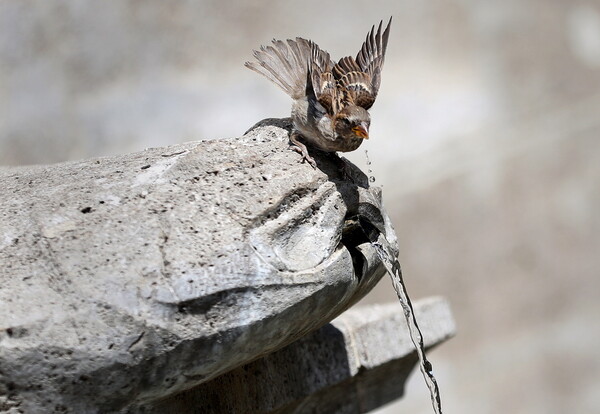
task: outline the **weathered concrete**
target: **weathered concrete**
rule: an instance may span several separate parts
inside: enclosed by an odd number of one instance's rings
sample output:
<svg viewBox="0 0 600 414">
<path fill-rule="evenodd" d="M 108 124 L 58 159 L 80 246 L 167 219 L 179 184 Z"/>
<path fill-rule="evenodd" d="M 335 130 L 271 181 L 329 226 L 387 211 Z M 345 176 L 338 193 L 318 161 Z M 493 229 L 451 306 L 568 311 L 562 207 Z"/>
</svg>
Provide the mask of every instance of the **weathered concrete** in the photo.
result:
<svg viewBox="0 0 600 414">
<path fill-rule="evenodd" d="M 317 157 L 319 170 L 300 163 L 300 156 L 287 148 L 289 120 L 271 120 L 241 138 L 185 144 L 122 156 L 53 165 L 0 170 L 0 411 L 21 410 L 25 412 L 111 412 L 162 398 L 206 382 L 232 369 L 282 347 L 328 322 L 368 292 L 384 272 L 376 255 L 351 228 L 345 228 L 346 217 L 368 213 L 395 246 L 395 234 L 381 206 L 379 190 L 370 187 L 367 178 L 354 167 L 344 168 L 339 158 L 323 154 Z"/>
<path fill-rule="evenodd" d="M 403 395 L 405 382 L 417 360 L 404 318 L 402 308 L 399 303 L 384 304 L 350 309 L 327 325 L 280 350 L 225 374 L 207 383 L 169 398 L 145 409 L 145 413 L 167 414 L 216 413 L 296 413 L 351 414 L 366 413 Z M 455 325 L 447 302 L 441 298 L 429 298 L 415 302 L 415 311 L 423 333 L 426 347 L 431 347 L 447 339 L 455 333 Z M 424 383 L 422 392 L 427 393 Z"/>
</svg>

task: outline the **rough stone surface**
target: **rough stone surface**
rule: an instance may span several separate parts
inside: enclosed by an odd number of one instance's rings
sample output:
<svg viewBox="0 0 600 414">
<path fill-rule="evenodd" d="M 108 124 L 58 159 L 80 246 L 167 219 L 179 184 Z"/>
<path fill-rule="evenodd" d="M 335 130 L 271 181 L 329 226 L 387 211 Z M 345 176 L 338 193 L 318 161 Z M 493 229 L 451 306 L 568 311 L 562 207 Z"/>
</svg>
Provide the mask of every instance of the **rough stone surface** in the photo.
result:
<svg viewBox="0 0 600 414">
<path fill-rule="evenodd" d="M 286 347 L 249 364 L 245 365 L 197 387 L 176 395 L 145 409 L 145 413 L 167 414 L 214 413 L 320 413 L 355 414 L 368 412 L 402 396 L 406 379 L 415 366 L 417 359 L 399 302 L 388 304 L 354 308 L 345 312 L 329 324 Z M 455 327 L 448 303 L 444 299 L 432 297 L 415 302 L 415 313 L 419 321 L 426 347 L 431 347 L 451 337 L 455 332 Z M 424 383 L 421 392 L 428 393 Z"/>
<path fill-rule="evenodd" d="M 300 156 L 287 147 L 289 120 L 267 120 L 240 138 L 184 144 L 127 155 L 46 166 L 0 169 L 0 412 L 106 412 L 122 410 L 191 388 L 279 348 L 323 325 L 366 294 L 385 272 L 373 251 L 349 228 L 345 228 L 346 219 L 364 211 L 381 220 L 379 226 L 392 244 L 396 243 L 394 232 L 381 206 L 380 194 L 359 170 L 334 156 L 317 154 L 318 170 L 300 162 Z"/>
<path fill-rule="evenodd" d="M 258 45 L 297 36 L 313 39 L 335 58 L 356 53 L 370 25 L 393 14 L 394 20 L 380 89 L 372 113 L 372 139 L 348 157 L 366 171 L 363 148 L 368 149 L 373 175 L 384 190 L 386 209 L 400 236 L 401 261 L 412 297 L 442 294 L 451 301 L 461 334 L 437 351 L 434 363 L 440 377 L 445 409 L 450 413 L 504 414 L 595 413 L 599 411 L 600 276 L 600 0 L 555 1 L 539 0 L 513 1 L 384 0 L 369 8 L 363 0 L 348 0 L 344 6 L 323 0 L 250 2 L 129 0 L 108 3 L 95 0 L 1 0 L 0 5 L 0 164 L 15 165 L 55 162 L 126 153 L 208 137 L 237 137 L 258 119 L 288 114 L 290 102 L 286 94 L 241 65 Z M 398 408 L 391 407 L 386 413 L 431 414 L 427 395 L 408 391 Z M 394 293 L 385 282 L 365 297 L 370 302 L 394 301 Z"/>
</svg>

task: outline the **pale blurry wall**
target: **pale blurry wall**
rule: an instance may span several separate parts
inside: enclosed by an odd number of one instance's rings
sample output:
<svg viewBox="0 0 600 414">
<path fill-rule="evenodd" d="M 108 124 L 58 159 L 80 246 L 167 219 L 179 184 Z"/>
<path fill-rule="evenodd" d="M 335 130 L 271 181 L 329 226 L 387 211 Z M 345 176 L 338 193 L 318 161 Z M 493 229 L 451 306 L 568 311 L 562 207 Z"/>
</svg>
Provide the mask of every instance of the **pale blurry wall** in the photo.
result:
<svg viewBox="0 0 600 414">
<path fill-rule="evenodd" d="M 370 25 L 393 14 L 394 20 L 380 94 L 373 110 L 372 138 L 366 144 L 377 184 L 383 186 L 386 205 L 397 227 L 405 276 L 413 298 L 437 294 L 449 297 L 459 325 L 459 336 L 430 354 L 442 388 L 446 413 L 504 414 L 591 413 L 600 410 L 600 327 L 600 213 L 600 1 L 456 0 L 362 2 L 286 1 L 205 2 L 151 0 L 118 2 L 5 0 L 0 3 L 0 165 L 43 163 L 126 152 L 188 140 L 237 136 L 261 118 L 288 115 L 290 100 L 277 88 L 242 66 L 252 49 L 274 37 L 304 36 L 315 40 L 335 57 L 356 53 Z M 423 381 L 416 375 L 409 385 L 407 399 L 381 412 L 431 413 Z M 395 300 L 386 279 L 366 301 Z M 363 148 L 349 157 L 360 165 L 366 165 Z"/>
</svg>

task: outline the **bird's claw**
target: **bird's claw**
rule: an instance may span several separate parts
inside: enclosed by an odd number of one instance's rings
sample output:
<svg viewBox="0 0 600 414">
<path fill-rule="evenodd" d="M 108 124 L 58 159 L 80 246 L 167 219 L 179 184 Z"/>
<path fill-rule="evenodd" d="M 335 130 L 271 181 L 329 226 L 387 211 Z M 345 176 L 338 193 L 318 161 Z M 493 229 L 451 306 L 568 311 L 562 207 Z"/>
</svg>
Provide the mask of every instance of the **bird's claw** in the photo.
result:
<svg viewBox="0 0 600 414">
<path fill-rule="evenodd" d="M 314 159 L 308 153 L 306 145 L 299 141 L 298 138 L 299 134 L 295 133 L 292 133 L 289 138 L 292 149 L 301 154 L 303 161 L 307 162 L 315 169 L 318 167 Z"/>
</svg>

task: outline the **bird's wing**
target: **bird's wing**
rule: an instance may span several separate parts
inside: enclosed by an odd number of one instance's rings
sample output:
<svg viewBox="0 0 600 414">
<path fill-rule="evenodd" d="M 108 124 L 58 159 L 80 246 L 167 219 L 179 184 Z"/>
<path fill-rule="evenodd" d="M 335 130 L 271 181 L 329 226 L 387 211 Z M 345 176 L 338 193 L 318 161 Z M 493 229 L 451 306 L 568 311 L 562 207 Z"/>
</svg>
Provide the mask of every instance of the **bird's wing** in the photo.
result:
<svg viewBox="0 0 600 414">
<path fill-rule="evenodd" d="M 367 109 L 372 105 L 377 95 L 380 86 L 381 78 L 381 72 L 385 57 L 392 19 L 391 17 L 385 29 L 382 34 L 382 22 L 381 20 L 376 33 L 374 25 L 367 35 L 366 39 L 356 57 L 356 62 L 362 71 L 366 73 L 370 79 L 370 90 L 372 97 L 372 101 Z"/>
<path fill-rule="evenodd" d="M 333 69 L 333 74 L 336 79 L 337 84 L 340 91 L 339 93 L 344 96 L 343 100 L 345 105 L 349 103 L 369 109 L 373 104 L 376 96 L 376 91 L 373 90 L 370 76 L 366 72 L 362 70 L 353 58 L 348 56 L 343 58 L 337 63 Z"/>
<path fill-rule="evenodd" d="M 331 61 L 329 53 L 321 49 L 313 42 L 311 42 L 311 48 L 310 79 L 316 99 L 327 111 L 331 115 L 338 111 L 338 102 L 336 81 L 332 73 L 334 63 Z"/>
<path fill-rule="evenodd" d="M 254 51 L 256 62 L 246 62 L 245 66 L 267 78 L 278 86 L 294 99 L 298 99 L 305 95 L 307 84 L 307 78 L 309 71 L 308 65 L 312 49 L 311 42 L 305 39 L 299 38 L 295 40 L 273 40 L 272 45 L 266 46 L 262 46 L 260 50 Z"/>
<path fill-rule="evenodd" d="M 388 41 L 391 22 L 391 18 L 383 34 L 381 21 L 376 32 L 373 26 L 355 59 L 351 57 L 344 57 L 337 63 L 333 69 L 333 73 L 340 88 L 347 94 L 349 99 L 354 104 L 369 109 L 375 101 L 380 86 L 381 78 L 381 73 Z"/>
</svg>

